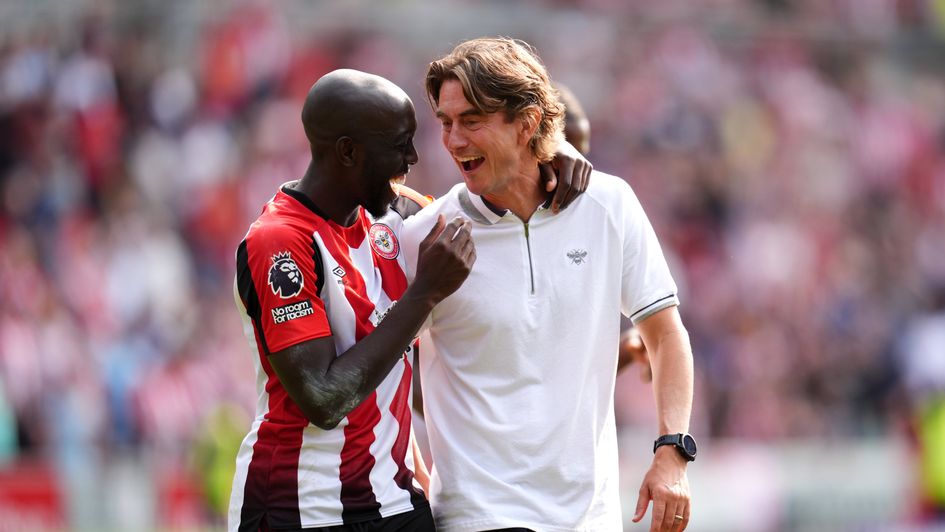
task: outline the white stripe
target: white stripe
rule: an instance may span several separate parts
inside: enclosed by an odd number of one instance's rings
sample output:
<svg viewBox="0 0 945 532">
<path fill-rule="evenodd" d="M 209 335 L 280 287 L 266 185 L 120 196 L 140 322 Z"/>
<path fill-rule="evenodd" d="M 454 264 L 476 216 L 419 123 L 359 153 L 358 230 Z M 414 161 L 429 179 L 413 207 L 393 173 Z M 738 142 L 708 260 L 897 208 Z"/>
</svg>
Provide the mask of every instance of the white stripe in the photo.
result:
<svg viewBox="0 0 945 532">
<path fill-rule="evenodd" d="M 404 371 L 404 365 L 399 361 L 386 380 L 377 389 L 377 406 L 381 412 L 381 419 L 374 430 L 375 440 L 371 446 L 371 453 L 376 457 L 380 456 L 371 472 L 370 478 L 376 497 L 381 506 L 380 512 L 383 518 L 403 510 L 405 492 L 398 487 L 395 481 L 397 473 L 397 466 L 391 457 L 391 452 L 399 432 L 398 420 L 390 413 L 390 406 Z"/>
<path fill-rule="evenodd" d="M 380 512 L 383 517 L 402 512 L 406 508 L 411 507 L 409 496 L 405 498 L 405 492 L 399 488 L 394 480 L 397 473 L 397 466 L 393 461 L 390 454 L 400 429 L 397 420 L 390 411 L 390 407 L 398 388 L 404 369 L 402 363 L 398 362 L 376 391 L 376 405 L 380 413 L 380 420 L 374 428 L 375 441 L 370 445 L 370 452 L 375 458 L 375 465 L 370 474 L 370 481 L 377 500 L 381 505 Z M 375 310 L 372 314 L 371 321 L 376 327 L 379 317 L 390 307 L 392 302 L 384 290 L 381 274 L 374 264 L 374 256 L 366 237 L 360 247 L 350 249 L 350 257 L 357 270 L 362 273 L 366 293 L 375 305 Z"/>
<path fill-rule="evenodd" d="M 340 498 L 341 486 L 339 479 L 342 451 L 344 444 L 344 427 L 349 423 L 345 417 L 334 430 L 326 431 L 309 424 L 303 432 L 299 459 L 298 480 L 300 508 L 300 523 L 302 527 L 324 526 L 336 522 L 343 508 Z M 322 259 L 324 276 L 322 294 L 337 353 L 341 354 L 350 346 L 354 344 L 356 319 L 354 311 L 341 291 L 343 287 L 336 284 L 336 276 L 330 272 L 339 265 L 326 248 L 321 236 L 315 232 L 314 237 Z"/>
<path fill-rule="evenodd" d="M 311 424 L 306 427 L 302 436 L 303 441 L 299 457 L 298 475 L 300 522 L 302 528 L 324 526 L 337 522 L 343 508 L 340 500 L 341 486 L 339 479 L 342 448 L 344 444 L 344 431 L 342 427 L 348 423 L 345 419 L 336 430 L 325 431 Z"/>
<path fill-rule="evenodd" d="M 256 341 L 254 326 L 239 295 L 236 279 L 234 277 L 234 296 L 243 327 L 244 334 L 251 347 L 251 352 L 255 353 L 254 363 L 257 379 L 257 390 L 258 398 L 255 419 L 248 434 L 244 439 L 239 449 L 236 461 L 236 468 L 231 493 L 228 519 L 230 531 L 237 531 L 239 527 L 241 514 L 244 498 L 244 491 L 249 468 L 253 454 L 253 448 L 257 440 L 259 426 L 268 410 L 268 394 L 265 390 L 266 377 L 260 362 L 260 355 Z"/>
<path fill-rule="evenodd" d="M 237 532 L 239 528 L 242 509 L 244 498 L 244 491 L 250 463 L 252 459 L 253 451 L 253 447 L 257 440 L 258 429 L 261 423 L 260 418 L 254 421 L 250 431 L 244 439 L 239 450 L 236 461 L 236 469 L 233 481 L 229 506 L 228 521 L 228 527 L 231 532 Z"/>
<path fill-rule="evenodd" d="M 339 480 L 342 450 L 344 446 L 344 428 L 349 422 L 346 417 L 333 431 L 324 431 L 311 424 L 305 429 L 299 459 L 298 477 L 300 509 L 300 523 L 302 527 L 324 526 L 336 521 L 342 510 L 340 498 L 341 484 Z M 370 448 L 376 464 L 369 476 L 383 517 L 413 508 L 408 493 L 399 489 L 394 481 L 397 469 L 389 454 L 399 430 L 396 419 L 390 412 L 390 406 L 403 372 L 403 364 L 398 364 L 379 386 L 377 395 L 381 421 L 375 429 L 375 439 Z M 314 238 L 322 259 L 324 276 L 322 294 L 337 353 L 341 354 L 356 343 L 356 313 L 345 295 L 345 286 L 336 282 L 340 279 L 331 272 L 339 265 L 327 248 L 320 234 L 315 233 Z M 373 254 L 366 237 L 357 248 L 349 248 L 349 256 L 356 272 L 348 271 L 347 275 L 361 275 L 367 294 L 379 312 L 374 312 L 370 318 L 375 325 L 379 316 L 392 304 L 384 290 L 380 273 L 374 266 Z"/>
</svg>

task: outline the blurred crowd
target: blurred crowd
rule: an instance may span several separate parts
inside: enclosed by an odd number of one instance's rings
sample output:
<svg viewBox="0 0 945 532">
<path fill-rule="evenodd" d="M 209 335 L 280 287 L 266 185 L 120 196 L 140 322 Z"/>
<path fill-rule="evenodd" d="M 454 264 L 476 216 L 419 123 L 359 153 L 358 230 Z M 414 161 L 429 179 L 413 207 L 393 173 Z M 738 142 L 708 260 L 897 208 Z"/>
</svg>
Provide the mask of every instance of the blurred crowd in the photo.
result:
<svg viewBox="0 0 945 532">
<path fill-rule="evenodd" d="M 572 41 L 523 20 L 514 35 L 535 44 L 553 76 L 569 85 L 582 101 L 593 125 L 590 157 L 596 168 L 628 179 L 649 213 L 680 284 L 683 316 L 692 337 L 697 367 L 696 425 L 705 436 L 765 440 L 905 434 L 922 437 L 913 415 L 945 394 L 945 55 L 945 3 L 930 0 L 630 2 L 613 0 L 535 1 L 526 4 L 567 19 L 588 19 Z M 78 14 L 66 30 L 37 21 L 4 29 L 0 43 L 0 456 L 13 461 L 36 456 L 67 471 L 117 452 L 152 452 L 186 461 L 198 443 L 214 439 L 222 410 L 244 432 L 255 395 L 251 355 L 233 305 L 234 252 L 248 225 L 279 184 L 301 176 L 309 156 L 298 118 L 302 99 L 313 81 L 332 68 L 353 67 L 388 76 L 412 94 L 421 122 L 417 143 L 421 159 L 408 183 L 425 193 L 442 194 L 459 177 L 440 153 L 438 130 L 419 88 L 425 63 L 458 40 L 403 46 L 394 33 L 348 21 L 330 33 L 299 32 L 292 17 L 268 2 L 241 2 L 196 23 L 196 46 L 182 59 L 150 24 L 101 7 Z M 632 398 L 618 393 L 618 422 L 634 423 Z"/>
</svg>

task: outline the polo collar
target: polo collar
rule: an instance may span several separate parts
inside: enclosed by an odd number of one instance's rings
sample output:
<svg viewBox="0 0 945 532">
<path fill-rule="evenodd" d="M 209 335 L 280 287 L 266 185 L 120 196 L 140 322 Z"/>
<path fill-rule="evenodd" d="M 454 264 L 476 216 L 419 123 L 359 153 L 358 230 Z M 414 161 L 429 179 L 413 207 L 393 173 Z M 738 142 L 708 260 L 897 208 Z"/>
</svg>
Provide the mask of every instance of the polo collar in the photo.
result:
<svg viewBox="0 0 945 532">
<path fill-rule="evenodd" d="M 458 196 L 459 203 L 463 211 L 471 220 L 488 225 L 494 225 L 505 216 L 509 213 L 509 209 L 503 209 L 489 202 L 484 198 L 478 195 L 471 193 L 467 188 L 463 187 Z M 537 211 L 545 210 L 550 208 L 552 200 L 552 196 L 550 196 L 543 204 L 538 207 Z"/>
</svg>

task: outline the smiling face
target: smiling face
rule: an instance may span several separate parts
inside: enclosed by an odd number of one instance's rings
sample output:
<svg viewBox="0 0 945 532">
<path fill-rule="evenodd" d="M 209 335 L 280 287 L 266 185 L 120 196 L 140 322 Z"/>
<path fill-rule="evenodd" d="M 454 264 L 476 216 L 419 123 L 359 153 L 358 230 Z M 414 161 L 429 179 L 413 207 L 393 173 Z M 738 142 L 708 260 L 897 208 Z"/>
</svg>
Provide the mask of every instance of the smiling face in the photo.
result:
<svg viewBox="0 0 945 532">
<path fill-rule="evenodd" d="M 523 168 L 537 168 L 537 164 L 528 147 L 529 134 L 521 118 L 508 119 L 504 112 L 484 113 L 478 110 L 468 101 L 458 80 L 448 79 L 443 82 L 438 95 L 436 114 L 442 125 L 441 139 L 444 146 L 449 152 L 463 176 L 467 188 L 476 195 L 489 196 L 503 193 Z"/>
<path fill-rule="evenodd" d="M 361 191 L 359 203 L 375 217 L 380 217 L 385 213 L 396 195 L 391 186 L 391 182 L 403 182 L 410 166 L 418 162 L 418 155 L 413 143 L 417 125 L 413 107 L 408 98 L 401 107 L 381 114 L 378 127 L 360 140 L 365 149 L 365 154 L 360 179 Z"/>
</svg>

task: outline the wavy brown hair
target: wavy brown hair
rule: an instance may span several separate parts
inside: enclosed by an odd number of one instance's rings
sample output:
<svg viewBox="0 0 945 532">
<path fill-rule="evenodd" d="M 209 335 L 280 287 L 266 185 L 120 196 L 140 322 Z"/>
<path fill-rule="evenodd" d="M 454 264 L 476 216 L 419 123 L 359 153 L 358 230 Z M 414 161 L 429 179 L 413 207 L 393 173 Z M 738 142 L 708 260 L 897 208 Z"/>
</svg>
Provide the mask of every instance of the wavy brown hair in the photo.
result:
<svg viewBox="0 0 945 532">
<path fill-rule="evenodd" d="M 425 81 L 427 96 L 433 108 L 437 108 L 440 89 L 445 80 L 456 79 L 461 83 L 465 97 L 477 111 L 484 113 L 505 112 L 508 122 L 521 115 L 528 109 L 535 108 L 541 113 L 538 127 L 529 144 L 530 149 L 540 162 L 547 162 L 552 159 L 563 130 L 564 108 L 544 66 L 532 47 L 523 41 L 502 37 L 473 39 L 459 44 L 446 56 L 431 63 L 428 68 Z"/>
</svg>

